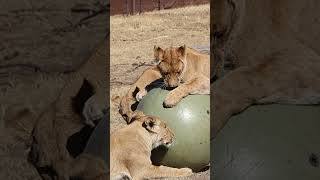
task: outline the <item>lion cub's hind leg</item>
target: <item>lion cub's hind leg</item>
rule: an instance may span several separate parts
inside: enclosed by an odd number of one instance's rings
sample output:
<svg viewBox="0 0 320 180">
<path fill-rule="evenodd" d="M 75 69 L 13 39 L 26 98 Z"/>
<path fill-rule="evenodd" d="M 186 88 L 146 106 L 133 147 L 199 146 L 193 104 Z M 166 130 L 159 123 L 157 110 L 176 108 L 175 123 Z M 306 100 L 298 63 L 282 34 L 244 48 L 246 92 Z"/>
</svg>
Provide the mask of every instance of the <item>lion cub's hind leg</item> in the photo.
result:
<svg viewBox="0 0 320 180">
<path fill-rule="evenodd" d="M 193 174 L 191 169 L 189 168 L 183 168 L 177 169 L 179 168 L 174 168 L 163 166 L 155 166 L 153 165 L 150 167 L 144 172 L 143 177 L 144 178 L 152 178 L 169 177 L 180 177 L 189 176 Z"/>
</svg>

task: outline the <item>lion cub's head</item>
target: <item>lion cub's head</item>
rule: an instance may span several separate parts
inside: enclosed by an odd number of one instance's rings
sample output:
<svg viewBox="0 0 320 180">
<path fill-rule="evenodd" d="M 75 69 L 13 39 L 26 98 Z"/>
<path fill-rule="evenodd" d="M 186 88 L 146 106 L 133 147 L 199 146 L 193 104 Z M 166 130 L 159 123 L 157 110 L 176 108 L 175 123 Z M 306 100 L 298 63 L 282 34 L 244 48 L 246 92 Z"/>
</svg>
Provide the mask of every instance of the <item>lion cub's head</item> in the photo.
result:
<svg viewBox="0 0 320 180">
<path fill-rule="evenodd" d="M 148 132 L 151 137 L 152 141 L 152 147 L 153 149 L 161 145 L 163 145 L 169 147 L 172 143 L 174 139 L 174 135 L 173 133 L 164 121 L 157 117 L 153 116 L 144 115 L 142 112 L 138 111 L 133 118 L 134 120 L 142 122 L 142 127 Z"/>
<path fill-rule="evenodd" d="M 180 47 L 176 48 L 171 47 L 164 50 L 158 46 L 154 46 L 154 54 L 155 60 L 157 63 L 163 78 L 165 85 L 172 88 L 177 87 L 181 83 L 182 77 L 185 71 L 186 67 L 186 47 L 185 45 Z"/>
</svg>

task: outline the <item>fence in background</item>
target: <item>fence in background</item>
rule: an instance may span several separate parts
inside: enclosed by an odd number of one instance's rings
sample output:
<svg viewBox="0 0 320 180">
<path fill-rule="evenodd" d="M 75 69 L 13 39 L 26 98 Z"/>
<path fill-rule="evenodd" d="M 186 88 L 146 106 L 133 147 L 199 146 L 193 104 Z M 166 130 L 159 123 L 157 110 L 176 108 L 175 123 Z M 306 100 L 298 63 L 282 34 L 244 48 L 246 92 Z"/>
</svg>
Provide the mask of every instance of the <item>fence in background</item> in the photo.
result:
<svg viewBox="0 0 320 180">
<path fill-rule="evenodd" d="M 120 14 L 124 14 L 126 15 L 139 13 L 149 11 L 165 9 L 169 9 L 178 7 L 182 7 L 186 6 L 195 5 L 205 4 L 210 2 L 210 0 L 110 0 L 110 15 Z"/>
</svg>

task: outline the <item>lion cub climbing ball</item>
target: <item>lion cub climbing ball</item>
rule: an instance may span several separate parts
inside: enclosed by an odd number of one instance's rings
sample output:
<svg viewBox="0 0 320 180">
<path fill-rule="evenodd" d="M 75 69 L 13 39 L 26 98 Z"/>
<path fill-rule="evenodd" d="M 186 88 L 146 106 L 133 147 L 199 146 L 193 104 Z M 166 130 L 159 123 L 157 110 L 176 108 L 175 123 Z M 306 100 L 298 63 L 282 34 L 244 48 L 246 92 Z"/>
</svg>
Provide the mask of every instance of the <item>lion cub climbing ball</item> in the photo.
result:
<svg viewBox="0 0 320 180">
<path fill-rule="evenodd" d="M 148 92 L 148 94 L 139 102 L 137 109 L 143 111 L 144 114 L 157 116 L 163 119 L 173 131 L 175 135 L 174 143 L 168 148 L 160 147 L 154 150 L 151 158 L 154 164 L 163 165 L 180 168 L 187 167 L 191 168 L 195 171 L 199 171 L 209 164 L 210 158 L 210 95 L 190 95 L 182 99 L 175 107 L 169 108 L 163 107 L 163 102 L 169 91 L 159 88 L 155 88 Z"/>
</svg>

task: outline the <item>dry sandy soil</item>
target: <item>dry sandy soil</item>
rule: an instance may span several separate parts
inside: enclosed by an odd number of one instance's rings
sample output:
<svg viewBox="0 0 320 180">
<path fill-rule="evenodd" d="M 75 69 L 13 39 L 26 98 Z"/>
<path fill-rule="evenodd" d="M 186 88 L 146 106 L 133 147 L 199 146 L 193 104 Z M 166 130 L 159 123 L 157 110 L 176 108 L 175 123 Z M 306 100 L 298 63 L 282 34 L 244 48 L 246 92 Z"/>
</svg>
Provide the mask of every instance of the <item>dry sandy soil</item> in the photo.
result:
<svg viewBox="0 0 320 180">
<path fill-rule="evenodd" d="M 118 128 L 125 126 L 125 122 L 118 112 L 119 99 L 125 94 L 128 89 L 129 85 L 133 83 L 144 70 L 150 66 L 153 59 L 153 48 L 155 44 L 161 47 L 178 46 L 185 44 L 192 47 L 208 47 L 210 42 L 210 9 L 209 5 L 196 6 L 167 10 L 144 13 L 139 15 L 127 16 L 118 15 L 110 17 L 110 66 L 110 77 L 111 99 L 110 103 L 111 107 L 111 133 Z M 191 177 L 182 179 L 209 179 L 209 170 L 201 173 L 198 173 Z"/>
</svg>

